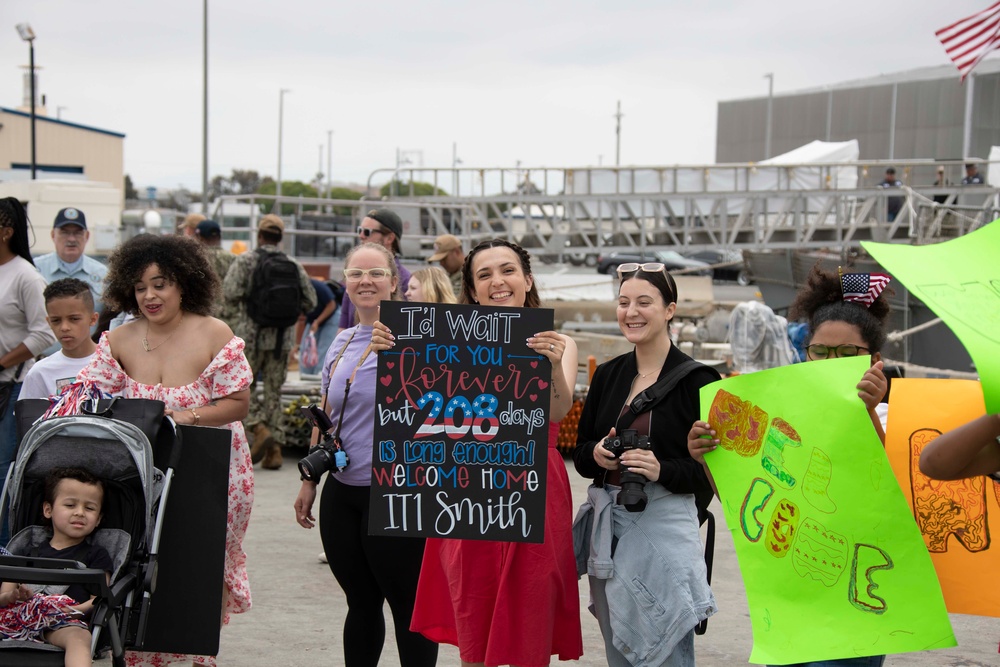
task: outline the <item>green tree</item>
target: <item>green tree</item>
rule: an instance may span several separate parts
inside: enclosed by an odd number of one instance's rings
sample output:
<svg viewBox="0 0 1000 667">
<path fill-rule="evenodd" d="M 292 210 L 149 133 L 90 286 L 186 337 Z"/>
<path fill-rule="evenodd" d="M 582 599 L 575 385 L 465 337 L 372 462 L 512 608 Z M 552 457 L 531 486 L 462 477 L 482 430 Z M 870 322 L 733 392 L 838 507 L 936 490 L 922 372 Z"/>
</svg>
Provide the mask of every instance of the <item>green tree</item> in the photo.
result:
<svg viewBox="0 0 1000 667">
<path fill-rule="evenodd" d="M 249 170 L 233 169 L 230 176 L 217 175 L 211 179 L 209 188 L 210 200 L 222 195 L 244 195 L 257 193 L 264 180 L 256 170 Z"/>
<path fill-rule="evenodd" d="M 394 179 L 382 186 L 379 193 L 383 196 L 392 196 L 407 197 L 411 196 L 411 182 L 407 182 L 399 181 Z M 423 196 L 447 195 L 447 192 L 440 188 L 435 189 L 432 184 L 418 181 L 412 181 L 412 187 L 413 191 L 412 196 L 422 197 Z"/>
<path fill-rule="evenodd" d="M 294 197 L 317 198 L 318 194 L 314 186 L 300 181 L 282 181 L 282 197 Z M 264 195 L 276 195 L 276 181 L 266 177 L 256 193 Z M 291 215 L 299 210 L 298 204 L 283 203 L 281 207 L 280 215 Z M 301 211 L 317 211 L 320 207 L 314 204 L 302 205 Z M 262 202 L 261 209 L 265 212 L 270 212 L 272 207 L 271 202 Z"/>
<path fill-rule="evenodd" d="M 129 175 L 125 174 L 124 178 L 124 182 L 125 200 L 133 200 L 138 199 L 139 196 L 137 191 L 134 186 L 132 181 Z"/>
<path fill-rule="evenodd" d="M 337 200 L 360 200 L 362 196 L 361 192 L 342 187 L 332 187 L 329 198 Z M 346 206 L 334 206 L 332 212 L 338 215 L 350 215 L 353 208 Z"/>
</svg>

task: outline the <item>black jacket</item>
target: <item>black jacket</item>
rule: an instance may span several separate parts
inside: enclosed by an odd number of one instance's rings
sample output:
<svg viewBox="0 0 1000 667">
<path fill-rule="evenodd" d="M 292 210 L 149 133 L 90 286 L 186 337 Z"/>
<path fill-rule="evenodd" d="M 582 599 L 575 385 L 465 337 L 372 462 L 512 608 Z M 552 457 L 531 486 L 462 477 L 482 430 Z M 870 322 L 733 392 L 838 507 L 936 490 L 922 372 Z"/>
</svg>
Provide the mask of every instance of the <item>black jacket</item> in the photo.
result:
<svg viewBox="0 0 1000 667">
<path fill-rule="evenodd" d="M 709 504 L 713 493 L 706 474 L 700 463 L 691 458 L 687 449 L 687 435 L 693 423 L 700 418 L 699 388 L 721 378 L 717 372 L 706 365 L 689 372 L 658 405 L 654 406 L 650 420 L 650 445 L 660 463 L 659 483 L 672 493 L 683 494 L 694 494 L 700 512 Z M 599 366 L 595 371 L 579 422 L 577 443 L 574 453 L 575 467 L 581 475 L 602 484 L 605 471 L 593 459 L 594 446 L 600 444 L 617 422 L 637 373 L 636 355 L 634 351 L 615 358 Z M 690 358 L 676 347 L 672 345 L 659 377 Z"/>
</svg>

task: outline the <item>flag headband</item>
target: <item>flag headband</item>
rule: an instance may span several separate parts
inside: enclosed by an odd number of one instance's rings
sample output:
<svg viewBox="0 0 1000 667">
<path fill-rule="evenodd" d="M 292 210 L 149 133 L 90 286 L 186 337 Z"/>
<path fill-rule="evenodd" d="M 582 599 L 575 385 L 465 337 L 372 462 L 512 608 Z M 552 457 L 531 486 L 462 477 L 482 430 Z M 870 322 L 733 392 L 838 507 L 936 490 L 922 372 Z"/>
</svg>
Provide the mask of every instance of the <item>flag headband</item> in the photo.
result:
<svg viewBox="0 0 1000 667">
<path fill-rule="evenodd" d="M 842 297 L 845 302 L 855 302 L 864 304 L 866 307 L 870 307 L 887 286 L 891 279 L 889 275 L 880 273 L 844 273 L 841 266 L 838 270 L 842 292 Z"/>
</svg>

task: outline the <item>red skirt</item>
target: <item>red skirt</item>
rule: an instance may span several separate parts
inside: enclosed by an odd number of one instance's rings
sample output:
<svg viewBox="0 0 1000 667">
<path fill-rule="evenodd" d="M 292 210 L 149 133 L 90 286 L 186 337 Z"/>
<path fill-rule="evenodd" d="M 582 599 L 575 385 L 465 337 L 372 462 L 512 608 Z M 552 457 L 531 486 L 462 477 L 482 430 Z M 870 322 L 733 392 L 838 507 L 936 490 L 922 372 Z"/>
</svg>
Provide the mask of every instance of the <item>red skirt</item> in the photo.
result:
<svg viewBox="0 0 1000 667">
<path fill-rule="evenodd" d="M 579 593 L 572 539 L 572 499 L 565 465 L 556 447 L 559 424 L 550 424 L 549 437 L 544 540 L 542 544 L 472 540 L 427 539 L 410 629 L 433 641 L 457 646 L 464 662 L 483 662 L 489 667 L 500 665 L 517 665 L 521 667 L 542 667 L 549 664 L 553 654 L 561 660 L 575 660 L 582 656 L 582 643 Z"/>
</svg>

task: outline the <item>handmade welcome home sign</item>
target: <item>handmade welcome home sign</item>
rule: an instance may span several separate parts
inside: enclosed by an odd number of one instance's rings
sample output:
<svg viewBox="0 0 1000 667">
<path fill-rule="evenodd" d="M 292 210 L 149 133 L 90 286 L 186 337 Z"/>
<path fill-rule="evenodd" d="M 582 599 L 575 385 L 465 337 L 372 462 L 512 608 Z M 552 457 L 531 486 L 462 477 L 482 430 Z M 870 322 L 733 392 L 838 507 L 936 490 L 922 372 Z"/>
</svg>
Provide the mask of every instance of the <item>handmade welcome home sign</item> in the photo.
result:
<svg viewBox="0 0 1000 667">
<path fill-rule="evenodd" d="M 1000 264 L 997 260 L 1000 252 L 1000 221 L 995 221 L 971 233 L 942 243 L 922 246 L 862 242 L 863 247 L 881 265 L 945 322 L 963 344 L 976 365 L 982 384 L 986 407 L 991 414 L 1000 412 L 1000 355 L 996 353 L 1000 340 Z"/>
<path fill-rule="evenodd" d="M 526 338 L 553 328 L 553 311 L 548 309 L 382 302 L 379 319 L 394 332 L 396 347 L 379 355 L 369 534 L 514 541 L 541 543 L 544 538 L 545 496 L 551 363 L 526 345 Z"/>
<path fill-rule="evenodd" d="M 984 476 L 952 481 L 932 480 L 920 472 L 919 461 L 922 450 L 941 434 L 983 415 L 985 411 L 980 383 L 975 380 L 919 379 L 893 379 L 888 423 L 886 449 L 898 482 L 909 504 L 935 566 L 949 612 L 1000 617 L 1000 599 L 983 592 L 1000 590 L 1000 484 Z"/>
<path fill-rule="evenodd" d="M 871 361 L 868 356 L 808 362 L 734 377 L 701 388 L 701 416 L 717 431 L 721 447 L 705 456 L 720 493 L 746 589 L 755 641 L 750 661 L 774 665 L 925 650 L 956 645 L 941 591 L 922 538 L 856 387 Z"/>
</svg>

